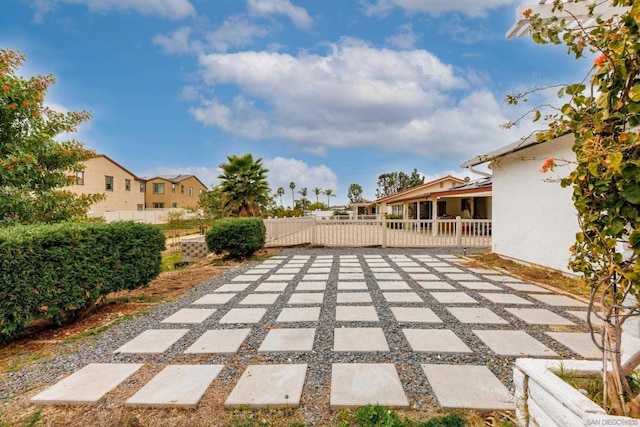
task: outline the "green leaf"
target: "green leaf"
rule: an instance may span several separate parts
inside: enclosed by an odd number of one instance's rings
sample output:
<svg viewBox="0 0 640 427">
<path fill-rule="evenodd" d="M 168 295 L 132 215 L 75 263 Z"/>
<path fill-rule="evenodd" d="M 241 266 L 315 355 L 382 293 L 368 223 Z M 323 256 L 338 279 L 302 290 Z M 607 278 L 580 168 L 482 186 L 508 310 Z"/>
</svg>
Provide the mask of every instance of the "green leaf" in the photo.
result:
<svg viewBox="0 0 640 427">
<path fill-rule="evenodd" d="M 640 183 L 626 183 L 622 185 L 622 194 L 625 199 L 630 203 L 635 204 L 640 204 Z"/>
<path fill-rule="evenodd" d="M 637 83 L 630 89 L 629 94 L 629 98 L 634 102 L 640 102 L 640 83 Z"/>
<path fill-rule="evenodd" d="M 534 117 L 533 122 L 537 122 L 541 117 L 541 112 L 538 110 L 534 110 Z"/>
<path fill-rule="evenodd" d="M 636 249 L 636 248 L 640 247 L 640 233 L 638 230 L 634 230 L 631 234 L 629 238 L 629 244 L 632 248 Z"/>
<path fill-rule="evenodd" d="M 612 153 L 611 153 L 607 156 L 609 167 L 617 173 L 621 174 L 621 163 L 623 159 L 623 157 L 622 153 L 616 152 Z"/>
</svg>

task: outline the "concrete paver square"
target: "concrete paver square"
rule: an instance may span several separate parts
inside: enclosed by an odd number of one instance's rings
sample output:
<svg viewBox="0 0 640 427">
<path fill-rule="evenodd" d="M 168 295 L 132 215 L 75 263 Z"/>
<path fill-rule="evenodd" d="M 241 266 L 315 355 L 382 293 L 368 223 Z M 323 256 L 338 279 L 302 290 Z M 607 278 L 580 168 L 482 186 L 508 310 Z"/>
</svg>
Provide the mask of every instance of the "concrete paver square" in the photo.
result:
<svg viewBox="0 0 640 427">
<path fill-rule="evenodd" d="M 471 290 L 503 290 L 503 289 L 495 285 L 491 284 L 490 283 L 481 281 L 477 282 L 471 282 L 462 281 L 458 282 L 459 285 Z"/>
<path fill-rule="evenodd" d="M 422 307 L 391 307 L 391 311 L 398 322 L 415 323 L 442 323 L 442 321 L 430 308 Z"/>
<path fill-rule="evenodd" d="M 369 292 L 351 292 L 347 293 L 337 293 L 337 303 L 371 303 L 372 299 Z"/>
<path fill-rule="evenodd" d="M 438 272 L 443 273 L 464 273 L 464 271 L 458 268 L 454 267 L 436 267 L 438 266 L 432 268 Z"/>
<path fill-rule="evenodd" d="M 187 329 L 163 329 L 159 330 L 146 330 L 113 352 L 116 353 L 162 353 L 174 344 L 186 334 L 190 331 Z"/>
<path fill-rule="evenodd" d="M 524 292 L 537 293 L 551 293 L 551 291 L 541 287 L 532 284 L 518 283 L 503 283 L 503 285 L 508 287 L 516 291 Z"/>
<path fill-rule="evenodd" d="M 296 290 L 297 291 L 322 291 L 326 290 L 327 283 L 325 282 L 302 282 L 297 285 Z"/>
<path fill-rule="evenodd" d="M 508 322 L 504 320 L 487 308 L 477 307 L 448 307 L 447 310 L 462 323 L 473 324 L 473 323 L 480 324 L 507 324 Z"/>
<path fill-rule="evenodd" d="M 295 274 L 274 274 L 270 276 L 268 276 L 265 280 L 267 281 L 283 282 L 287 282 L 293 280 L 295 276 Z"/>
<path fill-rule="evenodd" d="M 277 270 L 276 274 L 281 274 L 279 275 L 288 274 L 297 274 L 301 269 L 301 267 L 284 267 L 286 268 L 281 268 Z"/>
<path fill-rule="evenodd" d="M 302 281 L 325 281 L 329 279 L 329 274 L 306 274 L 302 277 Z"/>
<path fill-rule="evenodd" d="M 312 267 L 307 270 L 307 273 L 312 274 L 326 274 L 331 272 L 331 268 L 329 267 Z"/>
<path fill-rule="evenodd" d="M 463 292 L 430 292 L 431 296 L 435 298 L 438 302 L 442 303 L 465 304 L 475 304 L 479 302 L 475 299 Z"/>
<path fill-rule="evenodd" d="M 219 323 L 226 324 L 245 324 L 258 323 L 263 317 L 267 310 L 266 308 L 233 308 L 226 314 L 220 319 Z"/>
<path fill-rule="evenodd" d="M 411 288 L 406 282 L 402 281 L 378 281 L 377 283 L 378 287 L 382 290 L 410 290 Z"/>
<path fill-rule="evenodd" d="M 587 304 L 569 297 L 561 295 L 532 295 L 530 296 L 542 302 L 552 306 L 575 307 L 587 307 Z"/>
<path fill-rule="evenodd" d="M 235 281 L 244 282 L 253 282 L 259 280 L 262 276 L 263 275 L 243 274 L 232 279 L 232 281 L 237 282 Z"/>
<path fill-rule="evenodd" d="M 256 294 L 251 294 L 247 295 L 244 299 L 239 302 L 239 305 L 270 305 L 274 303 L 281 294 L 275 293 L 258 293 Z"/>
<path fill-rule="evenodd" d="M 418 294 L 414 292 L 383 292 L 383 296 L 387 302 L 396 303 L 422 303 L 424 302 Z"/>
<path fill-rule="evenodd" d="M 244 372 L 225 402 L 225 406 L 272 407 L 290 407 L 299 405 L 307 369 L 307 364 L 290 364 L 286 365 L 250 365 Z"/>
<path fill-rule="evenodd" d="M 451 280 L 460 281 L 478 281 L 481 279 L 472 274 L 466 273 L 446 273 L 445 276 Z"/>
<path fill-rule="evenodd" d="M 267 283 L 262 283 L 255 288 L 253 292 L 281 292 L 285 290 L 288 285 L 288 283 L 284 282 L 265 282 Z"/>
<path fill-rule="evenodd" d="M 161 321 L 161 323 L 191 324 L 196 324 L 201 323 L 214 313 L 216 312 L 216 309 L 200 309 L 184 308 L 177 311 L 177 312 Z"/>
<path fill-rule="evenodd" d="M 445 329 L 403 329 L 403 332 L 414 352 L 454 353 L 474 353 L 453 331 Z"/>
<path fill-rule="evenodd" d="M 341 265 L 339 269 L 339 273 L 363 273 L 363 271 L 361 267 L 345 267 Z"/>
<path fill-rule="evenodd" d="M 168 365 L 136 393 L 124 403 L 126 407 L 170 407 L 195 408 L 207 389 L 223 368 L 223 365 Z"/>
<path fill-rule="evenodd" d="M 547 332 L 546 334 L 581 356 L 588 359 L 602 359 L 602 353 L 593 342 L 590 333 L 572 332 Z"/>
<path fill-rule="evenodd" d="M 391 267 L 370 267 L 371 271 L 375 273 L 394 273 L 395 271 L 395 269 Z"/>
<path fill-rule="evenodd" d="M 344 290 L 367 290 L 368 288 L 366 282 L 338 282 L 337 288 L 339 291 Z"/>
<path fill-rule="evenodd" d="M 547 309 L 533 308 L 507 308 L 506 310 L 523 321 L 528 324 L 547 325 L 575 325 L 575 323 Z"/>
<path fill-rule="evenodd" d="M 240 284 L 226 284 L 221 286 L 213 291 L 215 293 L 241 292 L 247 289 L 247 288 L 252 285 L 247 283 Z"/>
<path fill-rule="evenodd" d="M 499 330 L 473 330 L 474 334 L 480 338 L 492 351 L 499 355 L 516 356 L 556 356 L 556 353 L 523 331 Z"/>
<path fill-rule="evenodd" d="M 430 274 L 412 273 L 408 275 L 413 279 L 417 281 L 436 281 L 440 279 L 434 274 L 428 273 Z"/>
<path fill-rule="evenodd" d="M 497 273 L 495 270 L 483 268 L 469 268 L 467 269 L 475 273 L 485 275 L 496 275 Z"/>
<path fill-rule="evenodd" d="M 567 310 L 566 312 L 571 315 L 576 317 L 581 320 L 586 322 L 588 319 L 588 313 L 587 311 L 575 310 Z M 594 317 L 596 316 L 592 316 L 592 322 L 597 322 L 600 321 Z"/>
<path fill-rule="evenodd" d="M 51 387 L 38 394 L 31 399 L 31 402 L 41 404 L 88 404 L 97 402 L 107 393 L 116 387 L 143 366 L 143 364 L 123 364 L 93 363 L 87 365 L 78 371 L 63 379 Z"/>
<path fill-rule="evenodd" d="M 402 277 L 397 273 L 374 273 L 374 276 L 376 280 L 402 280 Z"/>
<path fill-rule="evenodd" d="M 245 329 L 235 329 L 213 330 L 208 330 L 197 339 L 185 352 L 185 354 L 218 353 L 225 354 L 232 354 L 236 353 L 251 331 L 250 327 Z"/>
<path fill-rule="evenodd" d="M 390 407 L 408 407 L 409 403 L 394 365 L 390 363 L 375 364 L 371 363 L 359 363 L 353 364 L 340 363 L 332 365 L 330 401 L 330 409 L 352 408 L 367 405 L 380 405 Z"/>
<path fill-rule="evenodd" d="M 288 300 L 287 304 L 292 305 L 305 305 L 322 304 L 324 300 L 324 293 L 294 293 Z"/>
<path fill-rule="evenodd" d="M 429 273 L 429 270 L 424 267 L 421 267 L 418 266 L 414 267 L 403 267 L 402 270 L 408 273 Z"/>
<path fill-rule="evenodd" d="M 441 407 L 446 409 L 455 408 L 486 410 L 514 410 L 515 406 L 513 398 L 507 389 L 486 366 L 460 365 L 446 365 L 424 364 L 422 367 Z"/>
<path fill-rule="evenodd" d="M 493 274 L 495 275 L 483 275 L 486 279 L 498 282 L 516 282 L 514 283 L 522 282 L 522 280 L 508 275 L 497 275 Z"/>
<path fill-rule="evenodd" d="M 315 336 L 315 328 L 292 328 L 288 329 L 273 329 L 269 331 L 263 342 L 258 350 L 260 352 L 304 352 L 312 350 Z"/>
<path fill-rule="evenodd" d="M 453 286 L 443 281 L 428 281 L 426 282 L 418 282 L 418 283 L 423 289 L 432 290 L 453 290 L 457 289 Z"/>
<path fill-rule="evenodd" d="M 519 305 L 532 305 L 533 303 L 525 299 L 512 294 L 506 293 L 480 293 L 481 296 L 496 304 Z"/>
<path fill-rule="evenodd" d="M 339 352 L 389 352 L 389 347 L 383 332 L 382 328 L 336 328 L 334 331 L 334 343 L 333 350 Z"/>
<path fill-rule="evenodd" d="M 336 321 L 363 321 L 378 322 L 379 320 L 377 313 L 374 306 L 336 306 Z"/>
<path fill-rule="evenodd" d="M 221 293 L 219 294 L 208 294 L 203 296 L 197 300 L 191 304 L 198 305 L 221 305 L 227 303 L 237 294 L 233 293 Z"/>
<path fill-rule="evenodd" d="M 247 270 L 247 274 L 254 275 L 259 275 L 261 276 L 270 272 L 271 270 L 271 268 L 253 268 L 248 271 Z"/>
<path fill-rule="evenodd" d="M 284 322 L 315 322 L 319 320 L 320 312 L 320 307 L 296 307 L 294 308 L 283 308 L 276 321 L 281 323 Z"/>
<path fill-rule="evenodd" d="M 338 275 L 338 279 L 341 280 L 364 280 L 364 274 L 362 273 L 339 273 Z"/>
</svg>

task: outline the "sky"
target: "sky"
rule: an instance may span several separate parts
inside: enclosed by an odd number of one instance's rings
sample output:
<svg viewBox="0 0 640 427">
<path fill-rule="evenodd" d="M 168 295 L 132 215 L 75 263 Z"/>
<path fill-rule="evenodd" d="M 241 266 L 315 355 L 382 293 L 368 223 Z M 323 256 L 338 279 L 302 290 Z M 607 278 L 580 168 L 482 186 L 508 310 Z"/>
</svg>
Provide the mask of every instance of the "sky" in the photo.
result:
<svg viewBox="0 0 640 427">
<path fill-rule="evenodd" d="M 374 201 L 378 175 L 389 172 L 418 170 L 428 180 L 445 175 L 478 177 L 458 166 L 466 160 L 513 142 L 542 126 L 527 119 L 507 131 L 499 126 L 522 115 L 537 102 L 559 102 L 549 90 L 530 97 L 531 106 L 504 104 L 506 94 L 581 80 L 592 64 L 570 58 L 562 46 L 538 46 L 528 38 L 506 40 L 505 33 L 516 20 L 516 7 L 530 0 L 0 0 L 0 45 L 26 53 L 27 61 L 19 73 L 25 76 L 53 73 L 58 79 L 47 95 L 47 104 L 61 111 L 90 110 L 93 118 L 74 135 L 89 148 L 105 154 L 139 176 L 195 174 L 207 185 L 216 185 L 220 166 L 231 155 L 250 154 L 263 160 L 273 192 L 282 186 L 290 196 L 289 182 L 296 182 L 295 192 L 306 186 L 314 202 L 313 188 L 332 189 L 337 196 L 331 204 L 345 204 L 350 183 L 361 184 L 365 198 Z"/>
</svg>

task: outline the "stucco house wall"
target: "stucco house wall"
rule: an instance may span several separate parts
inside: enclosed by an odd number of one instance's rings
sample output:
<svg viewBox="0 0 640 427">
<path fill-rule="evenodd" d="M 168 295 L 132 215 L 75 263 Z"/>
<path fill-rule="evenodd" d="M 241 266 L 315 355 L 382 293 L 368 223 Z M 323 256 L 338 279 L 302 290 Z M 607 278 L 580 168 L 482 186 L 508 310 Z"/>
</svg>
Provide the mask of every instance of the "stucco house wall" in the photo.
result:
<svg viewBox="0 0 640 427">
<path fill-rule="evenodd" d="M 144 209 L 145 195 L 140 186 L 145 182 L 105 155 L 99 155 L 84 162 L 84 171 L 79 177 L 79 183 L 68 188 L 76 194 L 104 194 L 106 198 L 91 206 L 89 213 L 95 215 L 100 215 L 107 211 L 126 210 L 134 211 Z M 106 183 L 106 177 L 111 177 L 112 184 L 108 190 Z M 124 185 L 128 179 L 129 189 Z"/>
<path fill-rule="evenodd" d="M 565 272 L 571 272 L 567 267 L 570 255 L 569 249 L 575 240 L 575 233 L 579 231 L 576 211 L 573 205 L 571 188 L 562 188 L 558 181 L 569 174 L 572 165 L 556 166 L 554 170 L 545 174 L 540 172 L 540 168 L 545 159 L 551 157 L 558 159 L 572 160 L 576 158 L 570 147 L 574 141 L 571 134 L 502 156 L 493 161 L 491 167 L 493 174 L 493 230 L 492 248 L 495 253 L 519 260 L 548 267 Z"/>
<path fill-rule="evenodd" d="M 198 204 L 200 193 L 207 190 L 206 186 L 199 181 L 195 176 L 168 177 L 158 177 L 152 178 L 147 181 L 147 188 L 145 201 L 147 209 L 157 208 L 161 203 L 165 209 L 174 208 L 196 208 Z M 153 184 L 164 184 L 163 193 L 153 192 L 160 187 Z"/>
</svg>

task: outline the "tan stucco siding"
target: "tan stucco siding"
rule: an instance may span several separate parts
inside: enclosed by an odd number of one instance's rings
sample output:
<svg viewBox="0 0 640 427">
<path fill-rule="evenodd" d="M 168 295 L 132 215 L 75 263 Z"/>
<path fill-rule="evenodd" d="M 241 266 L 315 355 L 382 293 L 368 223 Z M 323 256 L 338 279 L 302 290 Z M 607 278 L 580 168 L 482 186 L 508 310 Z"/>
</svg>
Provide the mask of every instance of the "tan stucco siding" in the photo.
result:
<svg viewBox="0 0 640 427">
<path fill-rule="evenodd" d="M 101 214 L 107 211 L 122 210 L 135 210 L 144 205 L 144 193 L 140 191 L 140 181 L 132 174 L 125 170 L 120 166 L 104 156 L 99 156 L 84 162 L 84 185 L 74 185 L 68 188 L 76 194 L 93 194 L 97 193 L 104 194 L 106 198 L 90 207 L 90 213 L 97 214 Z M 106 187 L 106 177 L 112 177 L 112 189 L 108 190 Z M 128 179 L 130 184 L 130 190 L 125 189 L 125 183 Z"/>
<path fill-rule="evenodd" d="M 201 184 L 195 177 L 189 177 L 175 184 L 168 180 L 163 178 L 155 178 L 147 181 L 146 205 L 149 209 L 154 208 L 154 204 L 164 204 L 164 208 L 170 208 L 174 207 L 181 208 L 196 208 L 198 204 L 200 190 L 206 191 L 206 187 Z M 153 184 L 164 184 L 164 193 L 154 192 L 154 188 L 158 190 L 158 186 Z"/>
</svg>

